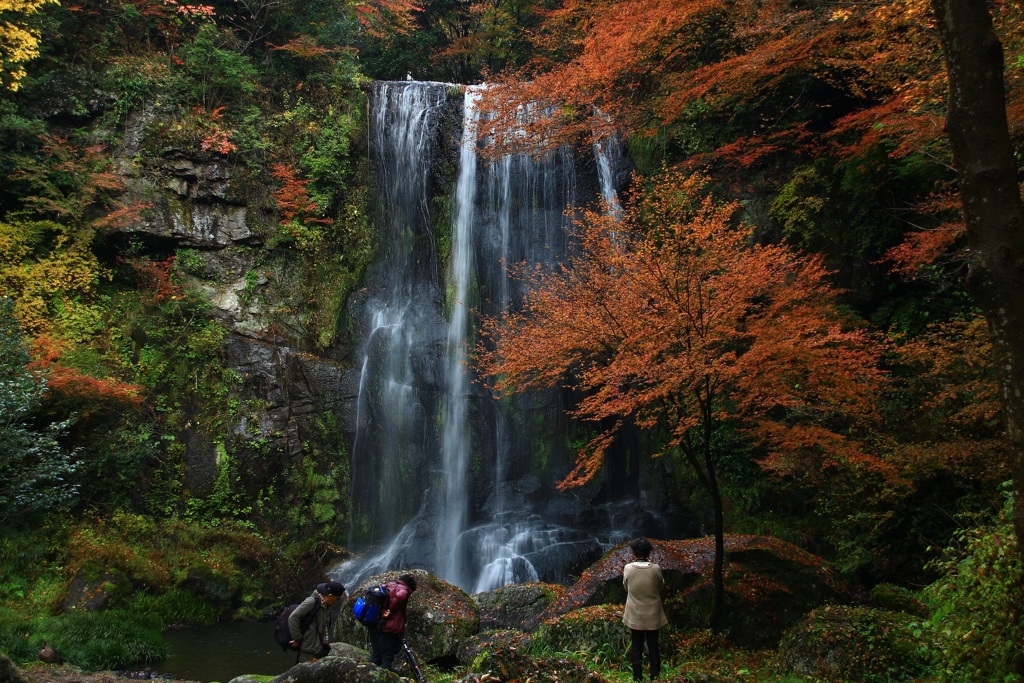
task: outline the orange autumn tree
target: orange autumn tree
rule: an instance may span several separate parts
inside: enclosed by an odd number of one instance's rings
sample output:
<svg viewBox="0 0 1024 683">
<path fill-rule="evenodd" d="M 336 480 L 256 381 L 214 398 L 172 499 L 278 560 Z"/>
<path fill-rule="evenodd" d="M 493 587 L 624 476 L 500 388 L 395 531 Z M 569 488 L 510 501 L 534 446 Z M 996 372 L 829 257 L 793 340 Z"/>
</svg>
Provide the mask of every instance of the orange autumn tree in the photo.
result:
<svg viewBox="0 0 1024 683">
<path fill-rule="evenodd" d="M 850 435 L 857 420 L 873 415 L 873 395 L 881 379 L 876 353 L 864 331 L 847 329 L 834 304 L 834 294 L 819 259 L 799 257 L 784 246 L 756 244 L 750 227 L 735 222 L 736 204 L 717 205 L 705 192 L 703 178 L 670 171 L 656 180 L 650 193 L 620 221 L 590 212 L 578 227 L 579 250 L 562 268 L 525 273 L 530 292 L 520 310 L 485 319 L 483 338 L 476 351 L 484 375 L 493 378 L 498 392 L 509 393 L 571 381 L 585 396 L 573 410 L 574 417 L 608 427 L 579 452 L 576 466 L 559 485 L 568 488 L 589 481 L 601 467 L 604 456 L 620 429 L 628 423 L 665 435 L 661 453 L 682 456 L 708 492 L 714 509 L 716 549 L 711 626 L 720 627 L 724 592 L 724 515 L 712 436 L 726 424 L 748 435 L 766 454 L 759 462 L 766 470 L 827 473 L 829 466 L 845 461 L 884 469 Z"/>
</svg>

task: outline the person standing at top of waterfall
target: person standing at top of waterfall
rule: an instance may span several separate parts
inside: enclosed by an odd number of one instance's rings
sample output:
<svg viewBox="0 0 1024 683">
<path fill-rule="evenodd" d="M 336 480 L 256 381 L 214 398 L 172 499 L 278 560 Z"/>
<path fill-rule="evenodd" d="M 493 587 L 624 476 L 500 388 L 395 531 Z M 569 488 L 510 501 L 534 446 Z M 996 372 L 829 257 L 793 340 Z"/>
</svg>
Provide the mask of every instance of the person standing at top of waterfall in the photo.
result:
<svg viewBox="0 0 1024 683">
<path fill-rule="evenodd" d="M 397 579 L 386 584 L 389 601 L 387 607 L 381 614 L 381 621 L 374 627 L 369 629 L 371 649 L 371 662 L 386 669 L 392 669 L 394 659 L 403 648 L 407 606 L 409 597 L 416 589 L 417 584 L 414 575 L 404 574 Z"/>
<path fill-rule="evenodd" d="M 322 658 L 330 652 L 329 642 L 331 622 L 331 610 L 334 604 L 345 595 L 345 587 L 341 582 L 329 581 L 317 585 L 312 594 L 296 607 L 288 618 L 288 626 L 292 639 L 290 644 L 299 649 L 298 663 Z M 301 623 L 308 614 L 313 614 L 313 620 L 303 632 Z"/>
<path fill-rule="evenodd" d="M 634 682 L 642 680 L 643 647 L 646 642 L 651 681 L 660 677 L 661 662 L 659 646 L 659 629 L 669 623 L 662 606 L 661 593 L 665 585 L 660 566 L 649 560 L 653 547 L 647 538 L 639 538 L 629 543 L 635 560 L 625 565 L 623 572 L 623 583 L 628 593 L 622 620 L 631 631 L 631 641 L 630 658 Z"/>
</svg>

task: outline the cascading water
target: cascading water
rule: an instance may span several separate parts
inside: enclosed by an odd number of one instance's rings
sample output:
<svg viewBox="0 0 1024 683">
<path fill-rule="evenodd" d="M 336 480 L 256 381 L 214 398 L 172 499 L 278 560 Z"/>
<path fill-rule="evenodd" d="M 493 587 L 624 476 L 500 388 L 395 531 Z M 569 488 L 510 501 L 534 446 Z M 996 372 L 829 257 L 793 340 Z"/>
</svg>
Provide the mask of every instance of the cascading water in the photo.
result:
<svg viewBox="0 0 1024 683">
<path fill-rule="evenodd" d="M 351 473 L 352 525 L 349 544 L 368 550 L 331 573 L 351 586 L 385 569 L 421 567 L 473 593 L 527 580 L 559 581 L 637 531 L 659 523 L 651 513 L 638 512 L 635 498 L 616 498 L 622 480 L 637 481 L 637 464 L 608 478 L 615 486 L 560 494 L 552 485 L 568 471 L 574 452 L 568 447 L 562 395 L 556 389 L 498 401 L 474 374 L 466 352 L 476 341 L 474 310 L 493 316 L 522 301 L 523 285 L 509 278 L 507 264 L 553 265 L 568 252 L 571 217 L 565 208 L 596 201 L 600 191 L 614 197 L 612 156 L 597 146 L 586 180 L 580 183 L 580 161 L 566 148 L 537 160 L 521 154 L 488 160 L 479 157 L 476 129 L 485 86 L 462 89 L 461 135 L 457 135 L 458 87 L 440 83 L 376 83 L 372 95 L 371 148 L 380 195 L 378 225 L 382 235 L 381 253 L 352 309 L 362 329 L 363 355 Z"/>
<path fill-rule="evenodd" d="M 417 465 L 426 456 L 422 453 L 435 391 L 415 361 L 431 352 L 442 329 L 436 303 L 440 295 L 435 232 L 429 210 L 429 172 L 436 152 L 433 134 L 447 97 L 444 89 L 421 84 L 377 83 L 371 130 L 380 208 L 376 222 L 382 234 L 380 257 L 371 276 L 370 294 L 364 302 L 365 338 L 359 392 L 356 437 L 353 445 L 352 480 L 374 485 L 360 487 L 352 517 L 352 539 L 386 539 L 396 534 L 420 506 L 419 499 L 408 496 L 409 487 L 418 486 Z"/>
<path fill-rule="evenodd" d="M 437 548 L 442 562 L 438 569 L 440 575 L 455 583 L 462 579 L 462 565 L 458 544 L 468 518 L 467 467 L 471 437 L 466 428 L 466 420 L 469 407 L 469 378 L 466 366 L 465 347 L 469 318 L 468 301 L 473 253 L 471 236 L 473 227 L 476 189 L 476 145 L 478 114 L 477 104 L 479 90 L 467 87 L 464 100 L 463 133 L 460 149 L 459 177 L 456 187 L 452 231 L 452 250 L 449 278 L 453 292 L 448 304 L 450 318 L 446 349 L 448 389 L 445 403 L 442 451 L 444 466 L 444 481 L 442 525 L 439 529 Z"/>
<path fill-rule="evenodd" d="M 618 184 L 614 176 L 614 169 L 621 164 L 620 151 L 622 147 L 621 141 L 617 135 L 613 135 L 593 142 L 594 152 L 597 163 L 601 194 L 608 212 L 617 218 L 622 214 L 622 208 L 616 189 Z"/>
</svg>

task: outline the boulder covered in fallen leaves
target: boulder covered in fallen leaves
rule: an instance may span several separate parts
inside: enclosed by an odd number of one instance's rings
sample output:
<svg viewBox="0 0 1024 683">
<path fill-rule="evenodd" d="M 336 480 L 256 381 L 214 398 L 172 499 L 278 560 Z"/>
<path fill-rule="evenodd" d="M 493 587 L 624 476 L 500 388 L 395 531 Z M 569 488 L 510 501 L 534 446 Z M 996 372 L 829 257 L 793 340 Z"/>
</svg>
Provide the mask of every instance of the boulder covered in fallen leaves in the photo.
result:
<svg viewBox="0 0 1024 683">
<path fill-rule="evenodd" d="M 533 636 L 514 630 L 488 631 L 466 641 L 459 652 L 464 672 L 457 679 L 457 683 L 501 683 L 507 681 L 556 681 L 560 683 L 606 683 L 605 679 L 582 663 L 559 657 L 535 659 L 530 656 L 530 647 Z"/>
<path fill-rule="evenodd" d="M 508 585 L 472 596 L 479 609 L 481 631 L 514 629 L 525 632 L 532 632 L 540 626 L 542 613 L 564 592 L 564 587 L 547 583 L 534 582 Z"/>
<path fill-rule="evenodd" d="M 515 672 L 531 671 L 533 665 L 529 655 L 529 649 L 532 638 L 529 634 L 515 630 L 491 630 L 472 637 L 463 642 L 457 653 L 459 663 L 470 671 L 508 678 Z"/>
<path fill-rule="evenodd" d="M 631 643 L 630 630 L 622 622 L 622 606 L 614 604 L 606 604 L 585 607 L 548 619 L 533 638 L 544 650 L 558 652 L 585 652 L 596 659 L 618 664 L 626 660 Z M 672 639 L 673 628 L 671 624 L 661 630 L 659 638 L 661 655 L 666 658 L 671 657 L 674 651 Z"/>
<path fill-rule="evenodd" d="M 749 647 L 769 647 L 777 644 L 785 630 L 817 606 L 831 602 L 843 602 L 849 597 L 842 583 L 820 558 L 793 545 L 770 537 L 743 535 L 730 535 L 725 537 L 725 570 L 726 592 L 724 623 L 732 643 Z M 712 594 L 712 571 L 714 559 L 714 537 L 665 542 L 654 539 L 651 560 L 661 566 L 666 585 L 664 604 L 671 626 L 677 630 L 703 629 L 708 625 Z M 582 574 L 545 612 L 544 618 L 556 617 L 586 606 L 607 604 L 624 605 L 626 596 L 622 581 L 622 568 L 634 558 L 626 543 L 612 549 Z"/>
<path fill-rule="evenodd" d="M 385 584 L 408 572 L 416 578 L 417 588 L 411 595 L 408 601 L 405 639 L 421 663 L 454 659 L 458 648 L 462 641 L 478 632 L 480 620 L 478 609 L 472 598 L 461 589 L 422 570 L 388 571 L 371 577 L 358 586 L 348 586 L 349 594 L 340 611 L 333 639 L 369 650 L 369 641 L 366 629 L 354 619 L 352 608 L 355 601 L 369 586 Z"/>
</svg>

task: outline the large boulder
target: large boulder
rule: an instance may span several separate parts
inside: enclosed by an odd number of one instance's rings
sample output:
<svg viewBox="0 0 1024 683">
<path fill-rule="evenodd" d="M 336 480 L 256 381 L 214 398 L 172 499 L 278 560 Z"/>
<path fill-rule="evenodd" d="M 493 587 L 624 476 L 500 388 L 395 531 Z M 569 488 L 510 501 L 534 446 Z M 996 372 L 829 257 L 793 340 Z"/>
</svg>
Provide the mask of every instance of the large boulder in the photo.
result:
<svg viewBox="0 0 1024 683">
<path fill-rule="evenodd" d="M 630 631 L 622 622 L 622 609 L 620 605 L 607 604 L 584 607 L 547 620 L 535 636 L 535 641 L 548 650 L 558 652 L 588 652 L 594 657 L 612 663 L 619 664 L 625 660 L 630 647 Z M 671 624 L 662 630 L 659 638 L 660 650 L 663 657 L 667 658 L 672 656 L 674 649 L 671 636 L 674 629 Z"/>
<path fill-rule="evenodd" d="M 509 671 L 524 670 L 532 666 L 528 652 L 532 636 L 517 630 L 490 630 L 469 638 L 459 646 L 457 657 L 460 664 L 473 672 L 501 672 L 507 676 Z"/>
<path fill-rule="evenodd" d="M 335 633 L 336 640 L 369 649 L 367 630 L 354 619 L 352 607 L 356 599 L 370 586 L 388 583 L 409 572 L 416 577 L 417 590 L 412 593 L 408 603 L 405 639 L 420 662 L 439 662 L 453 660 L 462 641 L 478 632 L 480 621 L 478 610 L 472 599 L 461 589 L 422 570 L 387 571 L 371 577 L 358 586 L 348 586 L 349 596 L 342 606 Z"/>
<path fill-rule="evenodd" d="M 566 658 L 534 659 L 529 654 L 531 636 L 517 631 L 490 631 L 468 639 L 460 650 L 460 659 L 467 672 L 457 679 L 458 683 L 499 683 L 503 681 L 558 681 L 562 683 L 605 683 L 605 679 L 582 664 Z"/>
<path fill-rule="evenodd" d="M 729 534 L 725 539 L 725 560 L 726 597 L 724 624 L 733 643 L 751 647 L 769 647 L 776 644 L 786 629 L 815 607 L 828 602 L 843 602 L 849 597 L 842 583 L 820 558 L 790 544 L 768 537 Z M 677 629 L 701 629 L 707 626 L 711 606 L 714 538 L 704 538 L 676 541 L 653 541 L 652 560 L 661 566 L 666 583 L 665 609 L 671 624 Z M 555 617 L 588 605 L 624 604 L 626 595 L 622 582 L 622 567 L 634 558 L 627 544 L 614 547 L 592 566 L 547 609 L 545 617 Z"/>
<path fill-rule="evenodd" d="M 0 683 L 29 683 L 28 679 L 4 653 L 0 651 Z"/>
<path fill-rule="evenodd" d="M 565 591 L 564 587 L 553 584 L 535 582 L 509 585 L 492 590 L 476 594 L 472 597 L 480 611 L 480 631 L 514 629 L 525 632 L 533 632 L 540 626 L 542 613 Z"/>
<path fill-rule="evenodd" d="M 298 664 L 276 678 L 271 679 L 270 683 L 399 683 L 401 679 L 398 674 L 367 662 L 344 657 L 328 657 L 321 660 Z"/>
<path fill-rule="evenodd" d="M 796 674 L 836 682 L 856 680 L 916 680 L 928 670 L 930 663 L 915 618 L 908 614 L 864 607 L 825 606 L 814 610 L 786 633 L 779 645 L 778 660 Z"/>
</svg>

